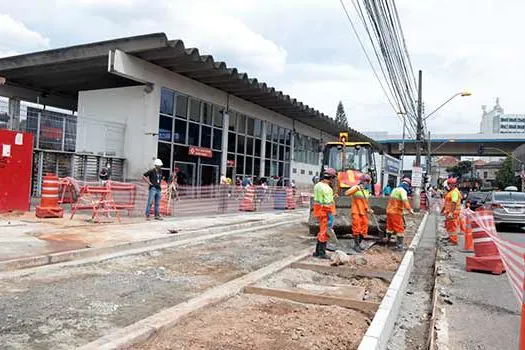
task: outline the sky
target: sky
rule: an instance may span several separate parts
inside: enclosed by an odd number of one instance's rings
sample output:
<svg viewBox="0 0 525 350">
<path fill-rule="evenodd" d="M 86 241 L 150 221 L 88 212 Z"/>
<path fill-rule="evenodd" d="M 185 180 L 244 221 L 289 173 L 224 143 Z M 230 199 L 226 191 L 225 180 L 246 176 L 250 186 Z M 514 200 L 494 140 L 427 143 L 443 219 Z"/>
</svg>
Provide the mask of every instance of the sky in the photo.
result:
<svg viewBox="0 0 525 350">
<path fill-rule="evenodd" d="M 220 0 L 54 0 L 0 0 L 0 57 L 146 33 L 165 32 L 170 39 L 182 39 L 187 47 L 198 47 L 201 54 L 210 54 L 234 67 L 333 117 L 339 100 L 343 102 L 350 126 L 360 131 L 384 131 L 400 133 L 403 125 L 385 97 L 345 16 L 339 0 Z M 457 92 L 468 90 L 473 96 L 456 98 L 428 120 L 428 127 L 432 133 L 446 133 L 479 132 L 482 104 L 491 109 L 497 96 L 506 113 L 525 113 L 525 100 L 522 96 L 522 86 L 525 81 L 525 46 L 521 45 L 524 22 L 525 2 L 518 0 L 497 1 L 493 0 L 461 1 L 445 0 L 396 0 L 413 68 L 423 70 L 423 97 L 427 114 Z M 344 0 L 362 35 L 363 31 L 350 0 Z M 372 54 L 371 47 L 367 45 L 368 53 Z"/>
</svg>

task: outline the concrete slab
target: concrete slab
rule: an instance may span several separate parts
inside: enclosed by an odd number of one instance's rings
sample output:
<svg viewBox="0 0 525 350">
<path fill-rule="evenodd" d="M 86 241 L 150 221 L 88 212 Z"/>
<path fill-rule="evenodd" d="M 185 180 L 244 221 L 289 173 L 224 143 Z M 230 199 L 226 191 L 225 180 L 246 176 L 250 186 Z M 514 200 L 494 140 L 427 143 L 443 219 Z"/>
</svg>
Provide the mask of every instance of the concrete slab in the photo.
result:
<svg viewBox="0 0 525 350">
<path fill-rule="evenodd" d="M 305 210 L 298 210 L 293 212 L 276 212 L 244 213 L 240 215 L 216 215 L 200 217 L 186 217 L 175 220 L 155 221 L 145 221 L 121 224 L 92 224 L 72 226 L 59 226 L 49 223 L 14 221 L 3 219 L 0 223 L 0 261 L 10 260 L 45 255 L 53 253 L 89 248 L 104 248 L 122 244 L 152 240 L 170 236 L 167 230 L 174 229 L 179 233 L 192 232 L 197 230 L 214 229 L 236 225 L 247 225 L 280 220 L 294 220 L 307 215 Z"/>
</svg>

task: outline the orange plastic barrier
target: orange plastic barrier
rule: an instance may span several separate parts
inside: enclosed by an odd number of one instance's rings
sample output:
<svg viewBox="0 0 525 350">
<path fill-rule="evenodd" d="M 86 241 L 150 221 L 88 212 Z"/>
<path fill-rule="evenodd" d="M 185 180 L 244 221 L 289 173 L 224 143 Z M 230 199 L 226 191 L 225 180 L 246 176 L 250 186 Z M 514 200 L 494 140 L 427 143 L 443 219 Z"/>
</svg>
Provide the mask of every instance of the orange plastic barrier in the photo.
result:
<svg viewBox="0 0 525 350">
<path fill-rule="evenodd" d="M 240 204 L 239 209 L 241 211 L 254 211 L 256 210 L 255 203 L 255 191 L 253 186 L 248 186 L 246 189 L 244 196 Z"/>
<path fill-rule="evenodd" d="M 496 274 L 500 274 L 505 271 L 499 251 L 493 239 L 488 231 L 491 230 L 495 232 L 493 217 L 492 211 L 487 211 L 486 210 L 477 212 L 472 221 L 472 225 L 474 248 L 475 256 L 466 257 L 466 270 L 469 272 L 476 270 L 481 271 L 487 271 Z"/>
<path fill-rule="evenodd" d="M 109 187 L 104 185 L 100 185 L 96 186 L 81 186 L 78 201 L 72 205 L 71 220 L 78 210 L 92 210 L 92 215 L 91 219 L 95 222 L 99 221 L 100 213 L 111 219 L 111 213 L 114 212 L 119 223 L 120 221 L 120 215 L 112 196 Z"/>
<path fill-rule="evenodd" d="M 286 191 L 286 209 L 292 210 L 297 208 L 294 200 L 294 190 L 291 188 L 287 188 Z"/>
</svg>

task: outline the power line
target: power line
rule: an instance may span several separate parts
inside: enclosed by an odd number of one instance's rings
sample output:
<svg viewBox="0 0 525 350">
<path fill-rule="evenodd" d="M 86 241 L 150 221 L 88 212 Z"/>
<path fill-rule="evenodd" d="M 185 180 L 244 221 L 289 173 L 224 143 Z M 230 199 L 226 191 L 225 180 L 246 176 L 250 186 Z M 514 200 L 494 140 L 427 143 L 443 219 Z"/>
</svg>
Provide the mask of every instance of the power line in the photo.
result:
<svg viewBox="0 0 525 350">
<path fill-rule="evenodd" d="M 387 99 L 390 105 L 398 117 L 401 119 L 398 113 L 401 112 L 407 112 L 400 109 L 400 105 L 398 103 L 398 108 L 395 107 L 380 78 L 370 58 L 364 45 L 354 24 L 347 10 L 343 0 L 340 0 L 341 5 L 349 22 L 354 33 L 359 43 L 372 70 L 374 75 Z M 392 94 L 395 99 L 395 96 L 392 92 Z"/>
</svg>

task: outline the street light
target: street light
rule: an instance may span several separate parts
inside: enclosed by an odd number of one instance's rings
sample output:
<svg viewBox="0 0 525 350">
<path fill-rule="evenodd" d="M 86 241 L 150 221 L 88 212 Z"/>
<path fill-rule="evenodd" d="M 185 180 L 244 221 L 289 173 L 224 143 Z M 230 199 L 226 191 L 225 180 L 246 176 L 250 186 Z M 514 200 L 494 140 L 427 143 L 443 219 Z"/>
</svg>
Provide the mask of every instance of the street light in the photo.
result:
<svg viewBox="0 0 525 350">
<path fill-rule="evenodd" d="M 452 96 L 438 107 L 433 111 L 426 116 L 423 120 L 427 120 L 428 118 L 434 114 L 444 106 L 456 97 L 460 96 L 463 97 L 467 97 L 472 95 L 472 93 L 468 91 L 463 91 L 457 93 Z"/>
</svg>

